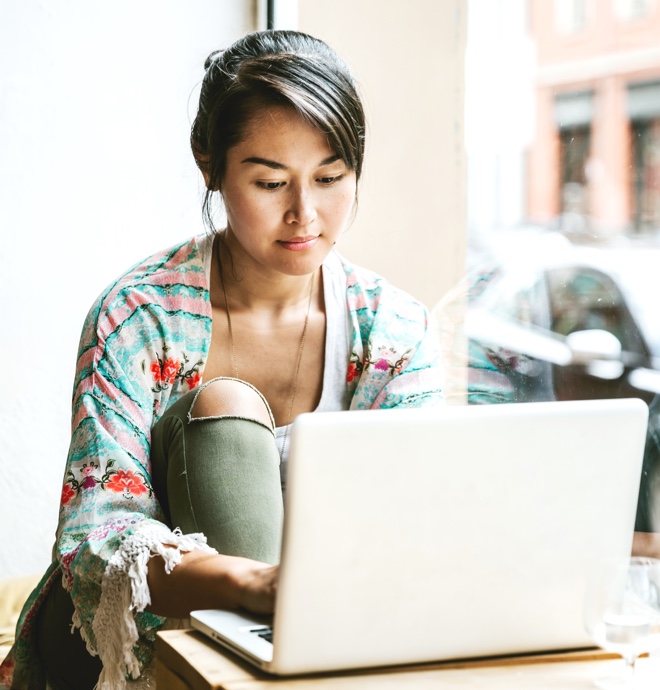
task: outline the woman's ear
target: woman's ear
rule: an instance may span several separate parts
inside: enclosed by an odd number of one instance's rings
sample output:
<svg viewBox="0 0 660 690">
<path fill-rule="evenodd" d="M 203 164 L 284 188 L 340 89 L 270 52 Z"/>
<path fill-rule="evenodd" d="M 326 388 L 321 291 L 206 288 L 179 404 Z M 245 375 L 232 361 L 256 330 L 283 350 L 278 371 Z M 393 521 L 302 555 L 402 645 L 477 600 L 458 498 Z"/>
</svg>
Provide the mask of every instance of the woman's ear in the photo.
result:
<svg viewBox="0 0 660 690">
<path fill-rule="evenodd" d="M 201 172 L 205 183 L 206 188 L 211 192 L 220 191 L 221 185 L 218 181 L 214 184 L 211 183 L 211 176 L 207 166 L 202 167 L 198 162 L 198 164 Z"/>
<path fill-rule="evenodd" d="M 213 189 L 211 186 L 210 163 L 210 157 L 200 152 L 193 150 L 195 161 L 203 177 L 207 189 L 212 192 L 219 190 L 219 185 L 216 185 Z"/>
</svg>

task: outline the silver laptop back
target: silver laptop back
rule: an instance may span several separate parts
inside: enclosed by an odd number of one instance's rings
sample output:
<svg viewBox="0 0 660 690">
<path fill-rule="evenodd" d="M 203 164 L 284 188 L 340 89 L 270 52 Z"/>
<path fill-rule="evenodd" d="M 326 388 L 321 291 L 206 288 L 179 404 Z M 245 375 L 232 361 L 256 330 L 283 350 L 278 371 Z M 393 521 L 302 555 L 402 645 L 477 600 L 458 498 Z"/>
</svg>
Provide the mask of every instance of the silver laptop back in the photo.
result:
<svg viewBox="0 0 660 690">
<path fill-rule="evenodd" d="M 301 415 L 292 430 L 282 563 L 275 617 L 271 672 L 287 674 L 588 646 L 582 623 L 582 602 L 587 571 L 598 558 L 624 557 L 630 553 L 648 410 L 639 399 L 507 405 L 418 410 L 345 412 Z"/>
</svg>

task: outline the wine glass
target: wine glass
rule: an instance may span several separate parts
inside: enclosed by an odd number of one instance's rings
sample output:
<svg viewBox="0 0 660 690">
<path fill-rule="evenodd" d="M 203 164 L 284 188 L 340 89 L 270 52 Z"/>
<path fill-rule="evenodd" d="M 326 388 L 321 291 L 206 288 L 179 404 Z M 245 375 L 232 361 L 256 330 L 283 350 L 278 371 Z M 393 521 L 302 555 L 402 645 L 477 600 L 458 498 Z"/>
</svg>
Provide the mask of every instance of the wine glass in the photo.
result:
<svg viewBox="0 0 660 690">
<path fill-rule="evenodd" d="M 605 690 L 635 687 L 635 662 L 640 655 L 660 649 L 660 560 L 648 558 L 633 557 L 621 563 L 603 565 L 589 581 L 585 601 L 585 624 L 588 633 L 598 646 L 621 655 L 625 663 L 625 672 L 620 676 L 595 680 L 595 685 Z"/>
</svg>

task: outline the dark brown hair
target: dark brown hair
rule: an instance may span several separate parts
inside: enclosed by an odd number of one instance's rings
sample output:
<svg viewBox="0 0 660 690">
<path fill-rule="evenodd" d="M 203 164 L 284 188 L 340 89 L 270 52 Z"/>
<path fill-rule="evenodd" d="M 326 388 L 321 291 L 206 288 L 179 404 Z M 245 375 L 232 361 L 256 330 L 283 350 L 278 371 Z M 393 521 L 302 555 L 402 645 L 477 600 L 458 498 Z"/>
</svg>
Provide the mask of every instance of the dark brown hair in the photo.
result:
<svg viewBox="0 0 660 690">
<path fill-rule="evenodd" d="M 321 40 L 300 32 L 281 30 L 270 30 L 248 34 L 225 50 L 213 52 L 206 60 L 198 110 L 191 132 L 191 147 L 199 168 L 207 178 L 207 189 L 203 206 L 204 219 L 212 229 L 211 196 L 214 191 L 219 190 L 224 177 L 227 151 L 241 141 L 247 126 L 256 110 L 269 105 L 282 105 L 294 108 L 304 119 L 327 135 L 330 146 L 359 180 L 364 157 L 365 116 L 355 83 L 347 67 L 334 50 Z"/>
</svg>

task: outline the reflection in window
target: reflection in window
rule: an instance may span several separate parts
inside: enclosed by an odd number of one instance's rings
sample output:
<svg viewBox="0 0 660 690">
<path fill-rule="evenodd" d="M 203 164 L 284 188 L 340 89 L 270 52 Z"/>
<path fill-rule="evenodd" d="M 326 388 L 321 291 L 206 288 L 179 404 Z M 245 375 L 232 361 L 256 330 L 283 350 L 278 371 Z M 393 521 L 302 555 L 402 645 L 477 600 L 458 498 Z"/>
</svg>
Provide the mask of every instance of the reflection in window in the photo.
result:
<svg viewBox="0 0 660 690">
<path fill-rule="evenodd" d="M 637 232 L 648 232 L 660 228 L 660 117 L 649 120 L 632 121 L 633 180 L 634 185 L 633 202 L 634 226 Z"/>
<path fill-rule="evenodd" d="M 581 304 L 582 330 L 605 330 L 618 339 L 622 353 L 636 352 L 647 358 L 644 366 L 659 372 L 654 384 L 635 375 L 633 381 L 644 381 L 646 388 L 631 392 L 643 398 L 660 392 L 660 335 L 648 313 L 655 313 L 655 272 L 640 267 L 660 264 L 660 50 L 656 42 L 660 31 L 659 2 L 571 2 L 567 0 L 469 0 L 466 100 L 466 146 L 468 153 L 468 216 L 470 239 L 469 265 L 477 270 L 484 260 L 500 268 L 480 275 L 480 298 L 469 287 L 470 305 L 502 315 L 504 302 L 517 327 L 524 323 L 536 330 L 528 345 L 539 348 L 539 329 L 545 330 L 555 366 L 564 356 L 557 355 L 571 331 L 564 327 L 570 310 L 557 317 L 557 304 Z M 513 275 L 528 276 L 532 259 L 538 276 L 543 276 L 545 290 L 530 288 L 507 293 L 504 286 L 516 284 Z M 580 291 L 599 271 L 601 289 L 592 288 L 589 301 Z M 500 344 L 493 337 L 485 346 L 515 351 L 515 340 Z M 579 40 L 563 31 L 567 25 L 585 25 Z M 546 234 L 564 240 L 553 244 L 553 261 L 548 261 Z M 500 283 L 498 299 L 488 298 L 491 284 Z M 620 376 L 629 375 L 633 361 L 629 357 Z M 548 303 L 553 308 L 544 325 L 538 315 L 547 312 Z M 495 77 L 501 99 L 493 98 L 492 83 Z M 534 62 L 532 73 L 514 66 L 528 65 Z M 489 95 L 488 104 L 478 98 L 485 93 Z M 585 264 L 582 249 L 590 250 Z M 501 351 L 494 359 L 505 361 Z M 636 22 L 620 21 L 635 16 Z M 498 21 L 496 36 L 491 28 Z"/>
<path fill-rule="evenodd" d="M 573 128 L 562 128 L 559 135 L 560 139 L 560 194 L 561 204 L 560 209 L 562 213 L 572 213 L 586 216 L 589 212 L 589 204 L 586 172 L 590 145 L 590 129 L 586 127 L 577 127 Z"/>
<path fill-rule="evenodd" d="M 632 210 L 633 226 L 637 233 L 651 233 L 660 228 L 660 81 L 645 82 L 629 84 L 627 92 L 627 109 L 630 120 L 631 143 L 630 147 L 631 153 Z"/>
<path fill-rule="evenodd" d="M 636 396 L 652 404 L 644 487 L 647 514 L 658 518 L 639 522 L 638 528 L 660 530 L 660 321 L 657 317 L 657 269 L 660 259 L 660 0 L 468 0 L 468 38 L 466 60 L 466 147 L 468 158 L 469 277 L 439 308 L 439 316 L 450 324 L 450 338 L 459 333 L 467 342 L 467 356 L 454 357 L 449 366 L 460 370 L 460 375 L 449 374 L 448 399 L 474 404 Z M 445 343 L 444 352 L 456 352 L 455 342 Z"/>
<path fill-rule="evenodd" d="M 595 329 L 608 331 L 618 339 L 624 351 L 639 355 L 641 361 L 646 361 L 650 354 L 640 330 L 627 306 L 621 290 L 611 277 L 599 270 L 587 267 L 572 267 L 549 270 L 546 275 L 548 286 L 548 292 L 551 297 L 551 328 L 553 332 L 565 336 L 575 332 Z"/>
<path fill-rule="evenodd" d="M 560 212 L 564 214 L 576 214 L 583 218 L 589 215 L 589 194 L 587 173 L 591 141 L 591 126 L 593 115 L 593 97 L 591 91 L 555 95 L 555 118 L 558 129 L 559 145 L 559 186 Z M 549 136 L 557 136 L 553 131 Z"/>
</svg>

